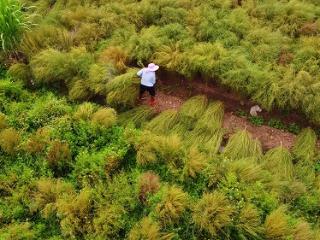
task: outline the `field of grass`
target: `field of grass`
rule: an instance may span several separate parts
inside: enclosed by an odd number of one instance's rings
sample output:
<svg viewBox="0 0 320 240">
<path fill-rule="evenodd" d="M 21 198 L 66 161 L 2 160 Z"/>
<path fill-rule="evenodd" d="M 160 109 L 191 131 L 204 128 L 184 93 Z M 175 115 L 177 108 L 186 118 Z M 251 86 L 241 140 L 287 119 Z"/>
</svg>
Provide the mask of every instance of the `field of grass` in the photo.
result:
<svg viewBox="0 0 320 240">
<path fill-rule="evenodd" d="M 177 73 L 190 81 L 196 77 L 208 81 L 215 81 L 247 96 L 268 110 L 275 108 L 290 111 L 298 111 L 315 124 L 320 124 L 320 6 L 317 0 L 242 0 L 157 0 L 118 0 L 0 0 L 0 164 L 0 239 L 9 240 L 47 239 L 52 240 L 68 239 L 99 240 L 105 239 L 156 240 L 160 239 L 275 240 L 320 240 L 320 153 L 317 147 L 317 135 L 312 128 L 301 129 L 292 150 L 279 146 L 264 152 L 260 142 L 244 130 L 238 131 L 224 143 L 222 123 L 224 114 L 224 103 L 209 100 L 203 95 L 190 98 L 177 110 L 167 110 L 158 114 L 149 106 L 136 106 L 139 83 L 136 73 L 139 67 L 153 60 L 163 69 Z"/>
</svg>

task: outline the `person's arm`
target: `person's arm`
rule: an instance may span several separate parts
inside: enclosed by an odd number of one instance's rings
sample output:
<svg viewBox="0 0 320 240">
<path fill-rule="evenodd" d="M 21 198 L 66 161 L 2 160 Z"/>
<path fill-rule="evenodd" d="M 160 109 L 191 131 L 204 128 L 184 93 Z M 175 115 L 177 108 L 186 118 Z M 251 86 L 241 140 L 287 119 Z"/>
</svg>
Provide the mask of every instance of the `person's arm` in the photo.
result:
<svg viewBox="0 0 320 240">
<path fill-rule="evenodd" d="M 143 71 L 143 69 L 141 69 L 141 70 L 137 72 L 137 75 L 140 77 L 142 77 Z"/>
<path fill-rule="evenodd" d="M 156 75 L 154 73 L 154 75 L 151 79 L 152 84 L 155 85 L 156 81 Z"/>
</svg>

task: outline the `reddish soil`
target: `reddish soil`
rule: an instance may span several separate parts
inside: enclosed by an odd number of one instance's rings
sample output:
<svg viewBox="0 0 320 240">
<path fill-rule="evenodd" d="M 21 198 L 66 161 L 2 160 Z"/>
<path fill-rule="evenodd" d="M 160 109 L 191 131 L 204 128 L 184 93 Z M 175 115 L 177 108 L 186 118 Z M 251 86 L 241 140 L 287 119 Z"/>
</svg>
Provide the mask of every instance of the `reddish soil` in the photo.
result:
<svg viewBox="0 0 320 240">
<path fill-rule="evenodd" d="M 170 82 L 162 77 L 158 84 L 158 88 L 155 108 L 158 113 L 168 109 L 177 109 L 182 105 L 184 101 L 193 96 L 201 94 L 205 94 L 209 99 L 223 101 L 225 108 L 225 113 L 223 125 L 226 132 L 225 138 L 229 138 L 230 135 L 240 129 L 245 129 L 251 133 L 253 137 L 258 139 L 261 142 L 263 149 L 267 150 L 277 146 L 281 145 L 287 148 L 291 148 L 296 137 L 294 134 L 267 126 L 255 126 L 249 122 L 246 118 L 237 116 L 236 117 L 235 112 L 240 109 L 248 113 L 251 106 L 256 105 L 247 99 L 224 88 L 213 84 L 208 84 L 198 81 L 188 81 L 170 77 Z M 289 120 L 292 121 L 296 121 L 298 116 L 292 115 Z M 269 117 L 269 113 L 265 112 L 261 114 L 264 118 Z M 147 104 L 149 97 L 145 98 L 144 103 Z M 283 121 L 288 122 L 288 120 L 282 118 Z M 275 112 L 272 116 L 278 116 Z"/>
</svg>

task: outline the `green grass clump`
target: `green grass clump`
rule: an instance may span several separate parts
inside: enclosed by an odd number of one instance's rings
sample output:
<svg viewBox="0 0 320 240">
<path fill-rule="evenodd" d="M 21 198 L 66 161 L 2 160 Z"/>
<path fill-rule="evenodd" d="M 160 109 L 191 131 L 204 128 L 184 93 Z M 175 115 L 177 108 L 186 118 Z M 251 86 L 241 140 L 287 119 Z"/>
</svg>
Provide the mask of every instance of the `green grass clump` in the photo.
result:
<svg viewBox="0 0 320 240">
<path fill-rule="evenodd" d="M 217 192 L 211 193 L 205 193 L 202 198 L 198 201 L 194 207 L 192 216 L 196 226 L 203 230 L 207 231 L 210 235 L 214 237 L 218 236 L 224 232 L 226 227 L 232 223 L 232 217 L 234 213 L 234 208 L 224 194 Z"/>
<path fill-rule="evenodd" d="M 137 73 L 137 69 L 130 69 L 124 74 L 118 76 L 109 81 L 106 86 L 107 95 L 106 100 L 107 98 L 107 103 L 114 107 L 119 108 L 129 108 L 135 106 L 139 91 L 139 81 L 136 74 Z"/>
<path fill-rule="evenodd" d="M 126 125 L 130 123 L 133 123 L 135 127 L 140 128 L 145 123 L 152 118 L 155 114 L 155 112 L 153 108 L 146 106 L 141 106 L 133 109 L 120 114 L 118 120 L 118 122 L 122 125 Z"/>
<path fill-rule="evenodd" d="M 30 84 L 30 80 L 32 79 L 32 75 L 30 67 L 28 65 L 20 63 L 19 63 L 12 65 L 9 69 L 7 73 L 12 79 L 16 81 L 20 80 L 24 82 L 26 84 Z"/>
<path fill-rule="evenodd" d="M 262 155 L 261 143 L 257 140 L 256 139 L 252 139 L 252 136 L 245 130 L 241 130 L 231 136 L 224 150 L 223 155 L 229 158 L 230 159 L 239 159 L 243 158 L 250 157 L 260 158 Z"/>
<path fill-rule="evenodd" d="M 312 129 L 308 128 L 307 129 L 303 129 L 297 137 L 292 150 L 294 157 L 299 161 L 313 161 L 315 156 L 316 150 L 316 145 L 317 137 L 315 133 Z"/>
<path fill-rule="evenodd" d="M 272 173 L 279 177 L 280 179 L 289 180 L 287 181 L 293 180 L 294 170 L 291 153 L 285 148 L 281 146 L 280 147 L 274 148 L 270 150 L 263 156 L 262 161 L 263 166 Z"/>
<path fill-rule="evenodd" d="M 95 112 L 92 116 L 91 121 L 93 124 L 97 124 L 107 128 L 110 127 L 116 123 L 117 119 L 117 114 L 115 110 L 111 108 L 104 108 Z"/>
<path fill-rule="evenodd" d="M 177 120 L 177 111 L 172 109 L 169 109 L 162 112 L 146 124 L 145 129 L 146 129 L 155 133 L 160 134 L 165 134 L 169 133 L 172 129 L 172 127 L 176 124 Z"/>
<path fill-rule="evenodd" d="M 79 105 L 73 115 L 76 120 L 83 120 L 87 121 L 90 120 L 96 109 L 96 106 L 93 104 L 89 102 L 85 102 L 80 105 Z"/>
<path fill-rule="evenodd" d="M 6 120 L 6 115 L 0 112 L 0 130 L 4 129 L 8 127 L 7 118 Z"/>
<path fill-rule="evenodd" d="M 184 177 L 190 177 L 195 178 L 198 173 L 199 173 L 206 167 L 208 160 L 204 154 L 198 151 L 199 150 L 195 147 L 192 147 L 186 155 L 184 167 L 183 169 Z"/>
</svg>

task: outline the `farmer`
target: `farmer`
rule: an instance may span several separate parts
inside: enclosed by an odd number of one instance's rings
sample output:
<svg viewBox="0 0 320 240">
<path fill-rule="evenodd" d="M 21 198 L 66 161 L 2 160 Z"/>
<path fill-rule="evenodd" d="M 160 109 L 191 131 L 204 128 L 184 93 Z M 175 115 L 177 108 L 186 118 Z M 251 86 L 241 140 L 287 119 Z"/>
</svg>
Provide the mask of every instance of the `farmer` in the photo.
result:
<svg viewBox="0 0 320 240">
<path fill-rule="evenodd" d="M 150 105 L 153 106 L 154 106 L 155 102 L 155 94 L 156 96 L 155 89 L 156 77 L 155 73 L 159 68 L 159 66 L 154 64 L 155 63 L 150 63 L 147 68 L 144 68 L 139 71 L 138 72 L 137 74 L 141 79 L 140 89 L 139 98 L 141 100 L 143 95 L 145 91 L 148 91 L 151 97 L 150 100 Z"/>
</svg>

